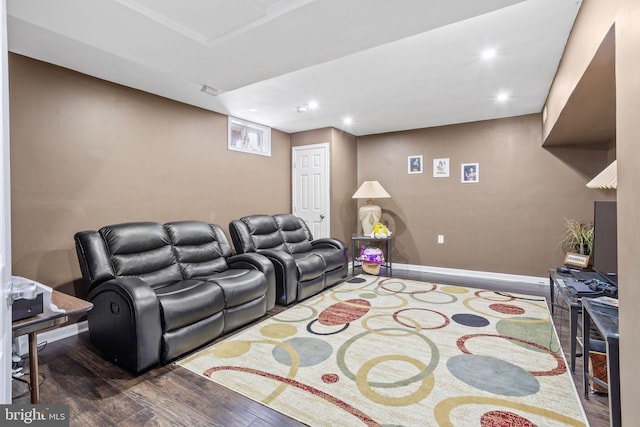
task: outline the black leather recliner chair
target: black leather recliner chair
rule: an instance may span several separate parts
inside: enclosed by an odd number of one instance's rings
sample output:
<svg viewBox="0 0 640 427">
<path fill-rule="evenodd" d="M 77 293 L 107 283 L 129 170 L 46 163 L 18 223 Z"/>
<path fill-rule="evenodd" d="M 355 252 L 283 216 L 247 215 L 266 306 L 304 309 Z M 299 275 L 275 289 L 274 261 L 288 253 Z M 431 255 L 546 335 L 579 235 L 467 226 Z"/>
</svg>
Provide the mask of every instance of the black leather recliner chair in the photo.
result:
<svg viewBox="0 0 640 427">
<path fill-rule="evenodd" d="M 84 231 L 76 233 L 74 237 L 79 261 L 89 300 L 95 305 L 88 315 L 90 340 L 106 358 L 134 373 L 138 373 L 159 363 L 163 364 L 205 344 L 226 333 L 261 317 L 275 305 L 275 278 L 273 266 L 267 258 L 254 254 L 232 256 L 232 248 L 220 226 L 196 221 L 183 221 L 161 224 L 150 222 L 128 223 L 106 226 L 97 231 Z"/>
<path fill-rule="evenodd" d="M 348 272 L 348 249 L 342 241 L 332 238 L 313 239 L 310 229 L 302 219 L 291 214 L 269 215 L 251 215 L 231 222 L 229 226 L 231 238 L 237 253 L 259 253 L 270 259 L 275 267 L 277 295 L 276 302 L 280 305 L 287 305 L 307 298 L 318 293 L 324 289 L 336 284 L 346 277 Z"/>
</svg>

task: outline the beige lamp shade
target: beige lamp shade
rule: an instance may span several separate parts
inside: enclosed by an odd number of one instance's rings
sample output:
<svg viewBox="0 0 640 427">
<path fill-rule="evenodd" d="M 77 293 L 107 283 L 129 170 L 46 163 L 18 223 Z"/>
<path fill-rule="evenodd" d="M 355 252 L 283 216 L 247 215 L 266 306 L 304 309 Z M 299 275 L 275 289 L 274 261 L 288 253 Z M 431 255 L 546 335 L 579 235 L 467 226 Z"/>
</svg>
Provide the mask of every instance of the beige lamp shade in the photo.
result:
<svg viewBox="0 0 640 427">
<path fill-rule="evenodd" d="M 378 181 L 365 181 L 354 194 L 351 198 L 367 199 L 367 204 L 360 207 L 358 218 L 362 226 L 363 231 L 363 235 L 373 235 L 374 225 L 381 220 L 381 208 L 378 206 L 373 204 L 373 199 L 380 198 L 391 198 L 390 194 L 386 191 Z"/>
</svg>

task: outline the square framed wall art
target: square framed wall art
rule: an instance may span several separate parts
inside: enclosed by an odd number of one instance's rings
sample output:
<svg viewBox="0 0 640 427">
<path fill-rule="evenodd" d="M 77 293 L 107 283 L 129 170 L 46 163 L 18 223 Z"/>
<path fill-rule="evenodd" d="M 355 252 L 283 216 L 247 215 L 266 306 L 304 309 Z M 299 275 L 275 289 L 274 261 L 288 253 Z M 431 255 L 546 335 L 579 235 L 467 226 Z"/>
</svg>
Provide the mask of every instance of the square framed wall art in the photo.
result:
<svg viewBox="0 0 640 427">
<path fill-rule="evenodd" d="M 462 163 L 461 166 L 461 183 L 475 183 L 479 182 L 479 163 Z"/>
<path fill-rule="evenodd" d="M 444 177 L 450 177 L 449 167 L 450 163 L 448 158 L 441 158 L 437 159 L 433 159 L 433 178 Z"/>
<path fill-rule="evenodd" d="M 423 156 L 421 155 L 414 155 L 408 157 L 408 173 L 411 174 L 423 173 Z"/>
</svg>

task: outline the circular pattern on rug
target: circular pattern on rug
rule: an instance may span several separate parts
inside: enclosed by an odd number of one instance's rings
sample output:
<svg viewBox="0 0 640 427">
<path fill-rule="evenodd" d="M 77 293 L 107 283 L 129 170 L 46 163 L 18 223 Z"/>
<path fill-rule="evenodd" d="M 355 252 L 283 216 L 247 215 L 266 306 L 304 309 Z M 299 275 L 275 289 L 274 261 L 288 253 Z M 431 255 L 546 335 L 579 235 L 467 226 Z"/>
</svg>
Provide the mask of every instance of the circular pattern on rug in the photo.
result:
<svg viewBox="0 0 640 427">
<path fill-rule="evenodd" d="M 359 295 L 360 298 L 369 299 L 373 299 L 377 298 L 377 295 L 374 293 L 363 293 Z"/>
<path fill-rule="evenodd" d="M 535 376 L 549 376 L 560 375 L 566 371 L 566 364 L 561 354 L 557 353 L 546 347 L 533 342 L 514 337 L 508 336 L 489 334 L 473 334 L 460 337 L 457 341 L 458 348 L 465 354 L 472 354 L 466 347 L 466 341 L 472 338 L 484 337 L 487 338 L 499 338 L 515 342 L 527 344 L 540 350 L 548 354 L 556 360 L 556 367 L 550 370 L 544 371 L 528 371 Z"/>
<path fill-rule="evenodd" d="M 525 418 L 512 412 L 495 410 L 496 411 L 490 411 L 482 415 L 480 421 L 481 427 L 504 427 L 508 426 L 527 427 L 537 427 L 537 425 Z"/>
<path fill-rule="evenodd" d="M 461 325 L 472 327 L 483 327 L 489 325 L 490 323 L 488 319 L 482 316 L 466 313 L 458 313 L 451 317 L 453 321 Z"/>
<path fill-rule="evenodd" d="M 458 299 L 458 297 L 450 293 L 439 291 L 434 291 L 424 294 L 411 294 L 411 298 L 417 301 L 430 304 L 450 304 L 456 302 Z"/>
<path fill-rule="evenodd" d="M 234 341 L 222 342 L 217 346 L 211 350 L 211 353 L 220 358 L 231 358 L 240 356 L 246 353 L 250 350 L 251 344 L 249 341 L 241 340 Z"/>
<path fill-rule="evenodd" d="M 460 396 L 447 398 L 437 403 L 434 408 L 434 415 L 438 425 L 454 425 L 451 416 L 458 410 L 465 418 L 466 423 L 468 419 L 468 410 L 462 408 L 468 405 L 475 407 L 479 405 L 486 405 L 489 410 L 500 406 L 516 410 L 521 413 L 525 412 L 539 417 L 543 417 L 568 426 L 585 427 L 585 423 L 583 421 L 561 413 L 541 407 L 530 405 L 520 402 L 507 400 L 499 398 L 469 395 L 471 396 Z"/>
<path fill-rule="evenodd" d="M 327 326 L 336 326 L 350 323 L 360 318 L 368 313 L 371 307 L 371 303 L 369 301 L 362 299 L 350 299 L 346 301 L 335 303 L 321 311 L 317 319 L 320 324 Z"/>
<path fill-rule="evenodd" d="M 461 294 L 468 293 L 468 289 L 467 289 L 463 287 L 450 285 L 447 286 L 441 285 L 439 289 L 445 292 L 452 294 Z"/>
<path fill-rule="evenodd" d="M 306 330 L 310 333 L 315 335 L 324 336 L 328 336 L 338 334 L 346 330 L 350 325 L 350 323 L 346 323 L 339 328 L 324 328 L 330 330 L 322 330 L 322 325 L 319 329 L 314 329 L 314 325 L 319 322 L 317 318 L 307 324 Z"/>
<path fill-rule="evenodd" d="M 550 348 L 559 351 L 559 346 L 551 322 L 547 319 L 525 318 L 520 318 L 516 319 L 505 319 L 501 320 L 496 323 L 496 330 L 500 335 L 514 337 L 524 341 L 513 341 L 516 345 L 539 352 L 546 352 L 539 347 Z M 532 323 L 523 323 L 524 319 L 531 319 Z M 531 342 L 538 344 L 538 346 L 530 346 Z M 541 323 L 540 320 L 546 320 Z"/>
<path fill-rule="evenodd" d="M 520 367 L 494 357 L 469 354 L 465 354 L 451 357 L 445 365 L 455 377 L 467 384 L 480 390 L 503 396 L 522 397 L 537 393 L 540 389 L 540 385 L 537 379 L 532 374 Z M 501 381 L 502 377 L 506 381 Z"/>
<path fill-rule="evenodd" d="M 322 381 L 327 384 L 330 384 L 338 382 L 340 378 L 339 379 L 339 375 L 332 373 L 328 373 L 330 374 L 323 374 L 321 377 Z"/>
<path fill-rule="evenodd" d="M 284 344 L 293 348 L 299 359 L 299 367 L 316 365 L 326 360 L 332 354 L 333 350 L 332 346 L 325 341 L 316 338 L 296 337 L 289 340 L 284 341 Z M 273 348 L 272 355 L 277 362 L 287 366 L 292 366 L 292 361 L 291 356 L 287 349 L 280 346 Z"/>
<path fill-rule="evenodd" d="M 431 284 L 431 289 L 421 289 L 413 291 L 407 291 L 405 290 L 407 287 L 405 283 L 401 281 L 394 281 L 386 280 L 380 283 L 380 288 L 392 293 L 397 293 L 413 295 L 414 294 L 422 294 L 434 291 L 434 290 L 438 288 L 436 284 Z M 400 285 L 400 290 L 392 289 L 388 284 Z"/>
<path fill-rule="evenodd" d="M 289 337 L 295 335 L 298 329 L 295 326 L 287 324 L 271 324 L 265 326 L 260 329 L 260 332 L 263 336 L 276 339 L 281 339 Z"/>
<path fill-rule="evenodd" d="M 491 301 L 498 301 L 502 302 L 513 301 L 517 298 L 508 294 L 503 293 L 499 293 L 495 291 L 480 290 L 476 292 L 475 291 L 474 295 L 480 298 Z M 483 294 L 488 294 L 490 295 L 483 296 Z"/>
<path fill-rule="evenodd" d="M 419 371 L 425 372 L 427 367 L 419 360 L 403 355 L 390 355 L 386 356 L 382 356 L 371 359 L 361 366 L 356 375 L 356 384 L 360 393 L 374 402 L 390 406 L 405 406 L 413 404 L 423 399 L 429 395 L 433 389 L 435 382 L 434 376 L 431 374 L 423 378 L 418 388 L 414 392 L 404 396 L 386 396 L 375 391 L 372 385 L 380 383 L 373 381 L 369 381 L 368 377 L 371 370 L 378 365 L 391 361 L 397 366 L 398 362 L 403 362 L 411 364 Z M 389 386 L 397 387 L 396 383 Z"/>
<path fill-rule="evenodd" d="M 488 298 L 477 295 L 484 291 L 480 291 L 475 293 L 476 297 L 469 297 L 463 300 L 463 305 L 471 311 L 487 317 L 503 319 L 504 315 L 493 310 L 488 306 L 486 305 L 486 301 L 495 301 Z M 509 320 L 530 323 L 547 322 L 549 318 L 543 319 L 539 319 L 514 317 Z M 523 305 L 531 305 L 535 311 L 540 309 L 540 305 L 536 303 L 524 300 L 520 300 L 519 303 Z"/>
<path fill-rule="evenodd" d="M 399 328 L 384 328 L 375 332 L 388 331 L 395 330 L 393 331 L 409 332 L 409 335 L 413 335 L 426 343 L 429 348 L 431 359 L 429 363 L 422 372 L 408 378 L 389 383 L 381 382 L 368 382 L 368 387 L 379 387 L 392 388 L 404 386 L 415 382 L 424 380 L 427 376 L 431 375 L 437 366 L 440 359 L 440 354 L 437 345 L 429 338 L 417 332 Z M 353 372 L 348 368 L 346 359 L 348 350 L 361 340 L 365 338 L 373 332 L 366 331 L 349 338 L 338 350 L 336 356 L 336 361 L 339 367 L 345 376 L 352 380 L 356 380 L 357 374 Z M 403 355 L 392 355 L 385 356 L 387 359 L 395 357 L 400 358 L 406 357 Z M 370 362 L 364 361 L 363 365 Z M 376 360 L 383 356 L 378 356 Z M 426 349 L 421 351 L 426 352 Z"/>
<path fill-rule="evenodd" d="M 500 304 L 493 304 L 489 305 L 489 308 L 494 311 L 503 314 L 510 314 L 517 315 L 522 314 L 526 311 L 522 307 L 514 306 L 516 305 L 498 303 Z"/>
<path fill-rule="evenodd" d="M 442 323 L 432 326 L 420 324 L 421 329 L 438 329 L 446 327 L 450 322 L 446 315 L 437 311 L 424 308 L 406 308 L 408 309 L 397 310 L 393 315 L 393 319 L 398 323 L 404 326 L 408 327 L 413 328 L 414 326 L 407 324 L 400 320 L 400 314 L 405 313 L 410 311 L 415 312 L 425 312 L 434 313 L 444 320 Z M 412 320 L 416 323 L 420 323 L 413 318 Z M 403 316 L 406 317 L 411 319 L 411 316 Z"/>
<path fill-rule="evenodd" d="M 293 323 L 305 321 L 310 320 L 316 318 L 318 313 L 316 309 L 312 307 L 307 306 L 303 304 L 298 304 L 295 311 L 293 310 L 286 310 L 275 316 L 271 319 L 281 322 L 288 323 Z M 297 313 L 300 317 L 291 318 L 287 316 L 292 316 L 292 313 Z M 302 312 L 308 310 L 310 314 L 305 316 Z"/>
<path fill-rule="evenodd" d="M 378 315 L 374 315 L 368 316 L 362 320 L 361 325 L 365 330 L 379 335 L 386 336 L 397 337 L 408 336 L 421 330 L 420 325 L 411 318 L 407 318 L 408 321 L 413 322 L 413 326 L 407 326 L 412 329 L 389 328 L 387 318 L 393 318 L 393 316 L 388 314 L 380 314 Z M 383 326 L 377 328 L 375 323 L 379 321 Z"/>
<path fill-rule="evenodd" d="M 362 283 L 366 281 L 364 278 L 355 277 L 347 281 L 347 283 Z"/>
</svg>

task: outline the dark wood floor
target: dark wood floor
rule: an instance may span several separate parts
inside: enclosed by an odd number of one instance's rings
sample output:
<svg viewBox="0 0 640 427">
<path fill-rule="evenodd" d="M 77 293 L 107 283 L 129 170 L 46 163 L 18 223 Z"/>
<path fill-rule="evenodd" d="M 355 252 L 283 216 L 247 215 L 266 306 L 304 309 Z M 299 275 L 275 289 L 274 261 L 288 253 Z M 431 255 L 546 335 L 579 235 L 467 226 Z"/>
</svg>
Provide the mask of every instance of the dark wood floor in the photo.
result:
<svg viewBox="0 0 640 427">
<path fill-rule="evenodd" d="M 70 406 L 70 426 L 143 426 L 299 426 L 302 424 L 200 377 L 182 368 L 171 365 L 155 368 L 139 376 L 134 376 L 104 360 L 97 354 L 86 333 L 45 345 L 40 353 L 41 401 L 48 403 L 63 403 Z M 573 379 L 592 427 L 608 426 L 608 404 L 606 395 L 592 395 L 588 401 L 584 399 L 582 391 L 582 360 L 578 357 L 576 370 Z M 531 291 L 531 286 L 481 281 L 467 278 L 450 278 L 437 277 L 439 283 L 445 283 L 516 292 Z M 554 319 L 563 348 L 568 357 L 568 312 L 557 307 Z M 394 271 L 394 275 L 419 280 L 435 281 L 433 276 L 422 273 L 410 273 Z M 23 383 L 14 381 L 14 397 L 26 390 Z M 14 398 L 13 403 L 29 403 L 29 395 Z M 277 308 L 269 314 L 273 315 L 283 309 Z M 547 297 L 541 290 L 538 295 Z"/>
</svg>

